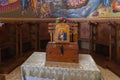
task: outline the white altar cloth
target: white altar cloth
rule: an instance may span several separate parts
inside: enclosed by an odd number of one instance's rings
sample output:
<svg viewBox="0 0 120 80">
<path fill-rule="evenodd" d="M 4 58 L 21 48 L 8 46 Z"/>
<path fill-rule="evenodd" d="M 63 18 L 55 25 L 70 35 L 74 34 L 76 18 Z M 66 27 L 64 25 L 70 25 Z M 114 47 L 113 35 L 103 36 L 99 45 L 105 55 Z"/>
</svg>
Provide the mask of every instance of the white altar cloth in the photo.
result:
<svg viewBox="0 0 120 80">
<path fill-rule="evenodd" d="M 102 80 L 102 76 L 100 71 L 97 67 L 94 61 L 90 55 L 86 54 L 79 54 L 79 63 L 72 63 L 58 62 L 54 62 L 46 61 L 46 53 L 44 52 L 34 52 L 21 66 L 21 72 L 22 80 Z"/>
</svg>

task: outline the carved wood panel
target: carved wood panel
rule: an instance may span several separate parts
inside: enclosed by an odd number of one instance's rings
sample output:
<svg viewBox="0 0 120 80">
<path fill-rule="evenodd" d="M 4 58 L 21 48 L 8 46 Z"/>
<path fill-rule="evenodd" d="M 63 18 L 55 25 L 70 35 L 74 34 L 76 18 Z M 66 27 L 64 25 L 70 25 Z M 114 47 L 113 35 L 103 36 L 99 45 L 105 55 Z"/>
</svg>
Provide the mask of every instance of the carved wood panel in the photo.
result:
<svg viewBox="0 0 120 80">
<path fill-rule="evenodd" d="M 88 22 L 81 22 L 79 28 L 79 42 L 78 40 L 79 47 L 79 51 L 83 53 L 92 53 L 92 27 L 90 23 Z M 84 45 L 85 42 L 86 45 Z M 87 47 L 86 48 L 86 46 L 87 46 Z"/>
<path fill-rule="evenodd" d="M 98 43 L 105 44 L 105 45 L 109 45 L 109 42 L 110 38 L 109 40 L 111 32 L 111 28 L 110 24 L 106 23 L 99 23 L 97 29 L 97 37 L 96 38 Z"/>
<path fill-rule="evenodd" d="M 2 27 L 0 31 L 0 44 L 2 44 L 8 40 L 8 36 L 5 32 L 5 29 Z"/>
<path fill-rule="evenodd" d="M 90 30 L 90 24 L 87 22 L 84 22 L 80 23 L 79 36 L 79 38 L 85 39 L 89 39 L 91 35 L 90 36 L 91 30 L 90 32 L 91 28 Z"/>
<path fill-rule="evenodd" d="M 120 24 L 118 24 L 117 27 L 117 40 L 116 38 L 117 42 L 117 46 L 116 44 L 117 48 L 116 46 L 117 53 L 116 58 L 118 63 L 120 64 Z"/>
<path fill-rule="evenodd" d="M 29 27 L 30 25 L 26 23 L 25 23 L 21 25 L 21 30 L 22 40 L 25 42 L 30 41 L 30 31 Z"/>
<path fill-rule="evenodd" d="M 50 39 L 50 36 L 48 32 L 48 23 L 40 23 L 39 26 L 39 39 L 41 40 Z"/>
</svg>

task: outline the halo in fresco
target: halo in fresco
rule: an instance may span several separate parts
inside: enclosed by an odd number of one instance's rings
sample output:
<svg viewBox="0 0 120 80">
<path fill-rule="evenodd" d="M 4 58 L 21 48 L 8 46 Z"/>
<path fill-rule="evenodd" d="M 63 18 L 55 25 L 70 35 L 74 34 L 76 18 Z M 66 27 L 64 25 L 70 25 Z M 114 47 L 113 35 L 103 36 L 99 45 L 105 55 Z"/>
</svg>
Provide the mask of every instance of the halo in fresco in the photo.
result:
<svg viewBox="0 0 120 80">
<path fill-rule="evenodd" d="M 106 17 L 120 17 L 120 0 L 0 0 L 0 17 L 5 18 L 23 18 L 55 18 L 60 17 L 77 18 L 82 18 L 99 17 L 97 18 Z"/>
</svg>

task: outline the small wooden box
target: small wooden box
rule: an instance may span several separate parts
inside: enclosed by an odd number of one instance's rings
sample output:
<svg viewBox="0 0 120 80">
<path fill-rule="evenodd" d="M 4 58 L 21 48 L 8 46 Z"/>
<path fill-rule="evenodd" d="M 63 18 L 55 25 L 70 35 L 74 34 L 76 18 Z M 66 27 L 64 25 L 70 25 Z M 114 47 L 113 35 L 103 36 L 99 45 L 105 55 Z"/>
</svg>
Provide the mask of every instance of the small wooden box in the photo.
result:
<svg viewBox="0 0 120 80">
<path fill-rule="evenodd" d="M 46 56 L 46 60 L 49 61 L 63 62 L 78 63 L 78 56 L 79 58 L 78 53 L 78 46 L 77 42 L 63 43 L 55 43 L 49 42 L 46 48 L 46 54 L 47 52 Z M 61 53 L 61 45 L 63 48 L 63 53 Z"/>
</svg>

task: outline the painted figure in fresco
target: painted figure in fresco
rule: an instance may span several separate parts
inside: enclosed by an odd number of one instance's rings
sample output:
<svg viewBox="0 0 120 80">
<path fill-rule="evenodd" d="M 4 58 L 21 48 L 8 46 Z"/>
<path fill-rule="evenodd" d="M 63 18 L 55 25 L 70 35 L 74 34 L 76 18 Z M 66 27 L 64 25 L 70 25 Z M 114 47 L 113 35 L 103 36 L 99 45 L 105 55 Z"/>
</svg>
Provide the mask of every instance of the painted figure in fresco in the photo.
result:
<svg viewBox="0 0 120 80">
<path fill-rule="evenodd" d="M 112 4 L 111 0 L 101 0 L 102 2 L 103 8 L 104 6 L 104 11 L 105 11 L 109 10 L 107 11 L 111 12 L 111 2 Z M 97 8 L 92 15 L 93 16 L 98 16 L 99 15 L 99 11 L 97 11 Z"/>
<path fill-rule="evenodd" d="M 87 2 L 86 6 L 80 7 L 82 8 L 72 9 L 68 10 L 68 11 L 70 14 L 68 17 L 74 18 L 72 17 L 77 18 L 82 18 L 86 17 L 90 14 L 97 9 L 101 2 L 100 0 L 88 0 L 88 4 Z M 72 14 L 70 13 L 73 12 Z"/>
<path fill-rule="evenodd" d="M 29 6 L 30 0 L 20 0 L 21 4 L 22 11 L 22 15 L 26 14 L 27 10 Z"/>
<path fill-rule="evenodd" d="M 103 3 L 105 7 L 110 7 L 111 5 L 111 0 L 103 0 Z"/>
<path fill-rule="evenodd" d="M 32 9 L 35 13 L 37 15 L 38 15 L 37 11 L 38 5 L 38 0 L 30 0 L 30 4 Z"/>
<path fill-rule="evenodd" d="M 107 10 L 109 10 L 110 13 L 111 1 L 112 0 L 103 0 L 103 4 L 105 9 L 104 8 L 105 12 Z"/>
<path fill-rule="evenodd" d="M 18 0 L 0 0 L 0 13 L 6 12 L 5 13 L 16 10 L 20 7 L 20 4 Z M 9 16 L 9 13 L 8 14 Z"/>
<path fill-rule="evenodd" d="M 49 17 L 49 9 L 47 3 L 45 2 L 46 3 L 42 3 L 40 11 L 40 17 L 43 18 Z"/>
<path fill-rule="evenodd" d="M 9 5 L 10 4 L 15 2 L 19 0 L 8 0 Z"/>
<path fill-rule="evenodd" d="M 3 6 L 8 5 L 8 0 L 0 0 L 0 6 Z"/>
<path fill-rule="evenodd" d="M 10 5 L 8 4 L 14 3 L 19 0 L 0 0 L 0 5 L 3 6 Z"/>
<path fill-rule="evenodd" d="M 96 10 L 98 9 L 96 8 L 98 8 L 100 4 L 104 4 L 106 7 L 110 6 L 111 2 L 111 0 L 88 0 L 87 4 L 86 5 L 81 7 L 82 8 L 70 9 L 60 9 L 53 13 L 52 13 L 51 17 L 62 17 L 63 16 L 71 18 L 83 18 L 87 17 L 93 12 Z M 65 14 L 60 14 L 62 13 L 67 13 Z M 67 1 L 69 2 L 71 0 Z"/>
<path fill-rule="evenodd" d="M 120 12 L 120 0 L 114 0 L 112 7 L 114 13 L 115 12 Z"/>
<path fill-rule="evenodd" d="M 101 0 L 88 0 L 88 1 L 86 5 L 81 7 L 82 8 L 70 9 L 60 9 L 50 15 L 53 17 L 62 17 L 63 16 L 71 18 L 85 18 L 86 17 L 91 13 L 96 10 L 101 3 Z M 59 14 L 61 13 L 67 13 L 65 14 Z"/>
<path fill-rule="evenodd" d="M 88 0 L 67 0 L 67 4 L 68 8 L 75 8 L 79 7 L 84 6 L 87 1 Z"/>
<path fill-rule="evenodd" d="M 71 6 L 71 1 L 73 0 L 67 0 L 67 6 Z"/>
<path fill-rule="evenodd" d="M 59 34 L 58 35 L 58 40 L 62 41 L 67 40 L 67 33 L 64 32 L 64 30 L 60 30 Z"/>
<path fill-rule="evenodd" d="M 39 3 L 38 6 L 40 6 L 40 13 L 39 17 L 42 18 L 44 18 L 46 13 L 47 13 L 47 6 L 45 0 L 39 0 L 38 3 Z"/>
</svg>

